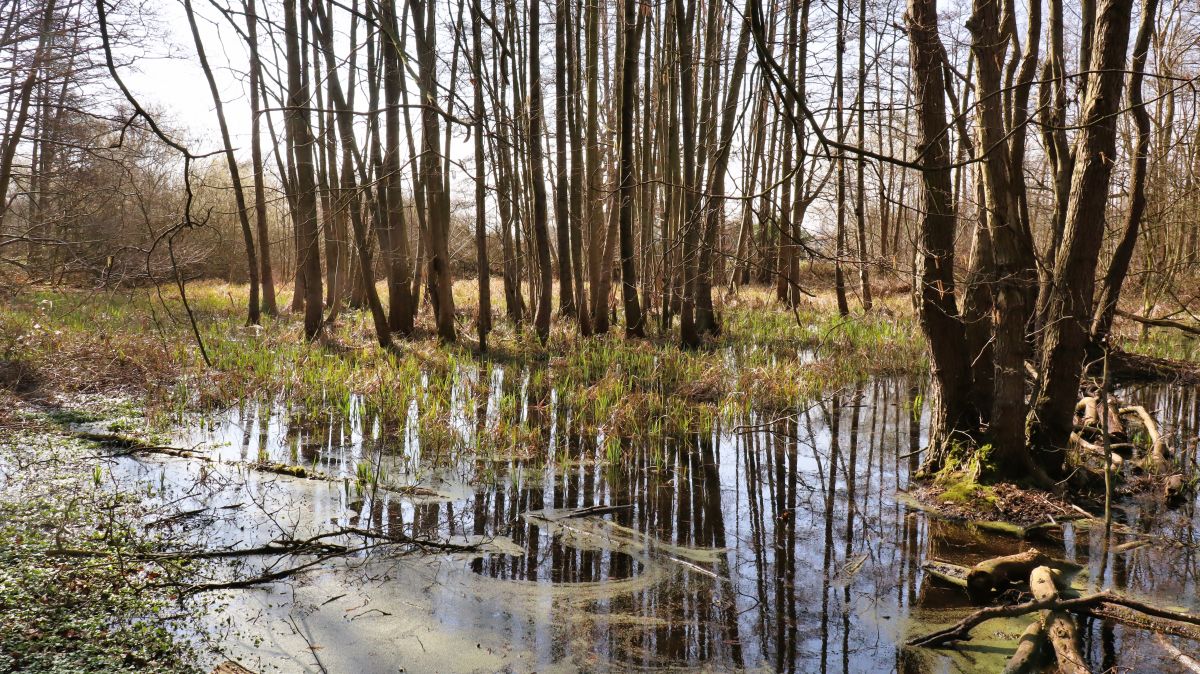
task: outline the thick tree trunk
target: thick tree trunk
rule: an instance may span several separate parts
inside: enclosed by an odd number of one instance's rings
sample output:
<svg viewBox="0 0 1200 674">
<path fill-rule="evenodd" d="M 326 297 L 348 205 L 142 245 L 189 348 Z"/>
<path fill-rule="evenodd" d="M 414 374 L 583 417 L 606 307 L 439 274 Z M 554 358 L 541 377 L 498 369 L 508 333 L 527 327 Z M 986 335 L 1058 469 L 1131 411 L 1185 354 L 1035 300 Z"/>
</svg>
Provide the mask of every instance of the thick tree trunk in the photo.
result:
<svg viewBox="0 0 1200 674">
<path fill-rule="evenodd" d="M 989 430 L 995 454 L 995 465 L 999 474 L 1010 477 L 1025 477 L 1034 473 L 1034 465 L 1025 440 L 1025 392 L 1026 324 L 1032 312 L 1036 288 L 1036 272 L 1031 243 L 1020 226 L 1014 184 L 1024 177 L 1010 175 L 1001 84 L 1001 70 L 1004 62 L 1005 42 L 1001 35 L 1002 19 L 995 0 L 976 0 L 967 26 L 973 36 L 972 49 L 977 66 L 977 150 L 981 154 L 994 277 L 993 357 L 995 366 L 994 389 Z"/>
<path fill-rule="evenodd" d="M 954 442 L 958 441 L 960 433 L 974 434 L 976 424 L 969 403 L 970 370 L 965 345 L 965 331 L 959 316 L 955 294 L 954 261 L 955 212 L 952 199 L 949 135 L 950 128 L 946 117 L 941 45 L 939 39 L 936 0 L 909 0 L 906 17 L 910 38 L 912 78 L 917 109 L 917 160 L 926 167 L 921 173 L 923 206 L 918 233 L 920 276 L 918 313 L 922 329 L 929 343 L 932 381 L 930 447 L 923 466 L 926 471 L 939 471 Z"/>
<path fill-rule="evenodd" d="M 1115 148 L 1115 134 L 1128 44 L 1132 0 L 1104 0 L 1099 8 L 1087 93 L 1080 119 L 1081 130 L 1075 147 L 1076 161 L 1062 249 L 1055 266 L 1045 322 L 1039 373 L 1039 386 L 1029 420 L 1030 441 L 1042 464 L 1056 476 L 1063 472 L 1064 450 L 1068 445 L 1094 307 L 1093 302 L 1094 277 L 1105 228 L 1107 199 Z"/>
</svg>

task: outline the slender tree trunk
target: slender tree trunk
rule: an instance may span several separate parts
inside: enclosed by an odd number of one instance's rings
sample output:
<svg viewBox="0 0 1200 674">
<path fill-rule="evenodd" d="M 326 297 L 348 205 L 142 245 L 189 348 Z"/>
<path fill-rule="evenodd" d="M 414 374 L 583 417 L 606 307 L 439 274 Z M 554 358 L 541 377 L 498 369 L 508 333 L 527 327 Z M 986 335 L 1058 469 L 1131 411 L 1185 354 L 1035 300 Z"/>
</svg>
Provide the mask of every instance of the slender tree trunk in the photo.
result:
<svg viewBox="0 0 1200 674">
<path fill-rule="evenodd" d="M 389 305 L 389 328 L 406 336 L 413 333 L 416 308 L 411 292 L 407 224 L 403 206 L 403 184 L 400 159 L 401 147 L 400 114 L 399 106 L 402 88 L 402 48 L 395 0 L 385 0 L 382 4 L 382 21 L 390 28 L 381 35 L 380 59 L 383 65 L 384 98 L 386 102 L 385 125 L 385 149 L 383 157 L 383 180 L 386 187 L 386 219 L 376 224 L 387 232 L 380 242 L 387 241 L 387 247 L 382 250 L 387 270 Z"/>
<path fill-rule="evenodd" d="M 555 116 L 556 181 L 555 202 L 556 230 L 558 256 L 560 313 L 564 316 L 573 316 L 578 312 L 575 304 L 572 269 L 574 263 L 570 240 L 570 198 L 571 188 L 568 165 L 568 114 L 569 110 L 567 60 L 568 53 L 567 32 L 567 14 L 569 5 L 567 0 L 557 0 L 555 14 L 555 65 L 556 69 L 555 84 L 556 105 Z"/>
<path fill-rule="evenodd" d="M 580 123 L 583 93 L 579 63 L 578 34 L 576 23 L 571 20 L 571 0 L 560 0 L 559 9 L 563 14 L 570 43 L 566 50 L 569 64 L 568 73 L 570 96 L 567 105 L 569 109 L 571 166 L 569 205 L 570 213 L 570 242 L 577 311 L 581 335 L 587 336 L 591 334 L 591 319 L 584 282 L 583 231 L 583 202 L 585 187 L 585 176 L 582 131 Z"/>
<path fill-rule="evenodd" d="M 446 191 L 443 176 L 436 91 L 437 30 L 435 24 L 435 0 L 409 0 L 417 46 L 419 70 L 419 85 L 422 103 L 422 133 L 423 143 L 421 160 L 428 213 L 427 222 L 430 244 L 429 279 L 433 287 L 438 335 L 442 342 L 454 342 L 456 338 L 452 281 L 448 244 L 450 224 L 449 195 Z"/>
<path fill-rule="evenodd" d="M 260 324 L 259 283 L 259 270 L 255 245 L 239 169 L 233 150 L 220 94 L 207 59 L 203 43 L 198 30 L 190 0 L 184 0 L 184 6 L 196 49 L 199 63 L 205 75 L 216 112 L 229 172 L 232 184 L 246 251 L 248 278 L 249 276 L 248 324 L 255 325 Z"/>
<path fill-rule="evenodd" d="M 295 0 L 284 0 L 285 32 L 287 46 L 288 96 L 287 116 L 289 137 L 295 149 L 297 218 L 298 270 L 304 280 L 304 331 L 307 338 L 312 341 L 320 336 L 322 324 L 322 286 L 320 266 L 319 231 L 317 220 L 316 183 L 313 153 L 314 142 L 309 125 L 308 100 L 308 88 L 302 73 L 302 52 Z"/>
<path fill-rule="evenodd" d="M 262 311 L 271 317 L 278 313 L 276 301 L 271 254 L 269 223 L 267 216 L 264 171 L 261 143 L 261 114 L 260 95 L 261 65 L 258 52 L 258 19 L 256 5 L 257 0 L 246 0 L 245 9 L 250 59 L 251 129 L 251 156 L 253 172 L 256 228 L 258 237 Z"/>
<path fill-rule="evenodd" d="M 329 74 L 330 99 L 337 115 L 336 119 L 342 140 L 342 161 L 339 190 L 336 196 L 336 209 L 349 212 L 358 258 L 357 268 L 361 276 L 366 302 L 371 312 L 378 343 L 383 346 L 390 344 L 390 327 L 375 286 L 373 276 L 374 265 L 362 207 L 363 199 L 354 180 L 354 168 L 355 162 L 365 171 L 353 128 L 353 109 L 342 93 L 340 82 L 336 75 L 336 62 L 334 56 L 333 29 L 328 17 L 318 2 L 314 16 L 314 33 L 324 57 Z"/>
<path fill-rule="evenodd" d="M 475 228 L 476 250 L 478 273 L 478 301 L 477 332 L 480 351 L 487 351 L 487 336 L 491 328 L 490 268 L 487 249 L 485 164 L 484 149 L 484 105 L 483 82 L 482 11 L 481 0 L 474 0 L 472 15 L 472 36 L 474 89 L 474 108 L 475 194 L 476 223 Z"/>
<path fill-rule="evenodd" d="M 1133 51 L 1128 100 L 1136 131 L 1136 146 L 1130 162 L 1129 199 L 1122 236 L 1114 252 L 1104 279 L 1091 328 L 1091 339 L 1096 344 L 1102 344 L 1107 340 L 1115 314 L 1124 280 L 1128 272 L 1146 205 L 1146 178 L 1151 129 L 1151 121 L 1143 100 L 1142 88 L 1147 57 L 1151 38 L 1155 28 L 1158 0 L 1143 0 L 1140 23 Z"/>
<path fill-rule="evenodd" d="M 834 270 L 835 278 L 835 293 L 839 315 L 844 317 L 849 315 L 849 307 L 846 292 L 843 263 L 846 253 L 845 211 L 846 189 L 845 153 L 839 150 L 836 159 L 837 182 L 836 191 L 836 218 Z M 845 142 L 844 98 L 845 0 L 837 0 L 837 9 L 835 47 L 835 68 L 834 83 L 836 103 L 836 136 L 839 142 Z"/>
<path fill-rule="evenodd" d="M 857 230 L 857 245 L 859 257 L 858 262 L 861 300 L 864 311 L 870 311 L 872 307 L 872 297 L 869 276 L 869 252 L 867 244 L 867 229 L 865 207 L 865 158 L 860 155 L 856 162 L 856 194 L 855 211 Z M 860 0 L 859 5 L 858 58 L 858 87 L 857 96 L 859 108 L 857 118 L 857 138 L 859 145 L 865 147 L 866 83 L 866 0 Z"/>
<path fill-rule="evenodd" d="M 626 336 L 631 337 L 644 337 L 643 319 L 638 296 L 634 254 L 633 228 L 634 186 L 634 161 L 633 154 L 635 115 L 634 108 L 637 74 L 637 57 L 639 49 L 641 23 L 636 18 L 634 0 L 621 0 L 623 7 L 624 50 L 621 77 L 619 163 L 619 229 L 623 300 L 626 324 Z M 538 0 L 531 0 L 535 5 Z"/>
<path fill-rule="evenodd" d="M 544 172 L 544 158 L 542 132 L 544 117 L 541 92 L 542 86 L 540 64 L 540 0 L 529 0 L 529 90 L 530 109 L 529 136 L 533 206 L 533 229 L 538 260 L 538 304 L 535 319 L 535 330 L 540 340 L 545 344 L 549 335 L 551 314 L 552 276 L 547 216 L 547 199 Z"/>
<path fill-rule="evenodd" d="M 600 334 L 606 333 L 608 328 L 607 297 L 600 296 L 603 289 L 602 277 L 605 244 L 604 237 L 605 228 L 603 206 L 602 166 L 603 162 L 598 136 L 599 116 L 599 9 L 597 0 L 586 0 L 586 39 L 587 43 L 586 76 L 588 96 L 586 128 L 587 166 L 587 229 L 589 236 L 588 256 L 593 332 Z"/>
</svg>

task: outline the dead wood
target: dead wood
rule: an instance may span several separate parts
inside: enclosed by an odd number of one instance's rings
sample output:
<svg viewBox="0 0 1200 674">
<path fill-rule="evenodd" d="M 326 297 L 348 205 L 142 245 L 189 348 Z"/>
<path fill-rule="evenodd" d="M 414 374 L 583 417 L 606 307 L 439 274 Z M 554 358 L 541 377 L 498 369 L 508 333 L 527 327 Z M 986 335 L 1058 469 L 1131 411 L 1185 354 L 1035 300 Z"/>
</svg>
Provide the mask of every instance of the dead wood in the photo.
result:
<svg viewBox="0 0 1200 674">
<path fill-rule="evenodd" d="M 969 639 L 971 629 L 992 619 L 1025 615 L 1037 611 L 1060 611 L 1087 612 L 1097 607 L 1118 606 L 1133 610 L 1151 618 L 1173 621 L 1190 626 L 1200 626 L 1200 616 L 1167 610 L 1108 591 L 1075 598 L 1048 600 L 1035 600 L 1015 605 L 995 606 L 980 609 L 967 616 L 954 625 L 938 630 L 927 635 L 912 638 L 906 644 L 912 646 L 939 647 L 961 640 Z"/>
<path fill-rule="evenodd" d="M 1136 415 L 1145 429 L 1151 441 L 1151 447 L 1146 467 L 1151 470 L 1160 469 L 1168 464 L 1170 457 L 1170 451 L 1160 433 L 1158 425 L 1152 415 L 1143 406 L 1135 405 L 1120 408 L 1120 414 L 1132 414 Z"/>
<path fill-rule="evenodd" d="M 1177 321 L 1161 318 L 1144 317 L 1118 309 L 1116 312 L 1117 315 L 1148 326 L 1166 328 L 1178 330 L 1193 335 L 1200 335 L 1200 327 L 1191 325 Z"/>
<path fill-rule="evenodd" d="M 972 601 L 979 604 L 986 603 L 1002 592 L 1012 587 L 1027 584 L 1032 571 L 1039 566 L 1046 566 L 1063 570 L 1078 570 L 1078 565 L 1061 560 L 1055 560 L 1033 547 L 1021 553 L 993 558 L 979 562 L 968 571 L 966 576 L 967 592 Z"/>
<path fill-rule="evenodd" d="M 1059 669 L 1062 674 L 1088 674 L 1088 669 L 1078 646 L 1078 636 L 1074 617 L 1062 610 L 1049 610 L 1042 613 L 1042 618 L 1047 636 L 1055 653 Z M 1031 591 L 1036 601 L 1051 602 L 1058 601 L 1059 597 L 1053 572 L 1048 566 L 1039 566 L 1030 572 L 1029 581 Z"/>
<path fill-rule="evenodd" d="M 1004 669 L 1004 674 L 1030 674 L 1038 671 L 1041 663 L 1043 649 L 1046 639 L 1042 621 L 1038 620 L 1030 624 L 1018 640 L 1017 648 Z"/>
<path fill-rule="evenodd" d="M 562 519 L 578 518 L 583 517 L 606 514 L 632 508 L 632 505 L 624 504 L 626 505 L 601 505 L 578 508 L 562 516 Z"/>
<path fill-rule="evenodd" d="M 1182 651 L 1167 640 L 1163 635 L 1160 634 L 1155 637 L 1161 647 L 1165 650 L 1185 668 L 1189 671 L 1195 674 L 1200 674 L 1200 662 Z"/>
</svg>

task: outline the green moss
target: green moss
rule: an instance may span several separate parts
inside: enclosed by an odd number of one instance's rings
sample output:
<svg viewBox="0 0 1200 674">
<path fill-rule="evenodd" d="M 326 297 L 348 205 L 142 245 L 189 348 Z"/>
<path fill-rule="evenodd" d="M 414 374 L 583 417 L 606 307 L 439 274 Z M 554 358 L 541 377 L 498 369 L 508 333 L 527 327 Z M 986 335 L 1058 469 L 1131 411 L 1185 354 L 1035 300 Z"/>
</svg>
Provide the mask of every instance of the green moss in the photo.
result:
<svg viewBox="0 0 1200 674">
<path fill-rule="evenodd" d="M 976 447 L 955 443 L 949 452 L 943 467 L 934 477 L 934 482 L 942 488 L 940 496 L 942 500 L 978 508 L 984 503 L 990 506 L 995 505 L 998 501 L 993 488 L 984 483 L 987 477 L 995 473 L 992 461 L 992 446 L 988 444 Z"/>
</svg>

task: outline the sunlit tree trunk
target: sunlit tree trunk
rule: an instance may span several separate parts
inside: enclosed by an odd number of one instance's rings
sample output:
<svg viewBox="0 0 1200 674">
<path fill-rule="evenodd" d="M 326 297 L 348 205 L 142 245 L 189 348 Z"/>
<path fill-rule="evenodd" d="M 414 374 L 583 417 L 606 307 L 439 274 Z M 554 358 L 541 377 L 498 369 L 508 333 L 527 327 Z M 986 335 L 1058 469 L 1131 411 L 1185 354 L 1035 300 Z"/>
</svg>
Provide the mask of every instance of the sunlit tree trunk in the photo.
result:
<svg viewBox="0 0 1200 674">
<path fill-rule="evenodd" d="M 1076 157 L 1061 254 L 1056 261 L 1046 316 L 1039 372 L 1039 384 L 1029 422 L 1030 441 L 1041 461 L 1053 474 L 1062 474 L 1065 448 L 1073 428 L 1073 410 L 1077 399 L 1092 317 L 1095 273 L 1106 222 L 1106 206 L 1115 150 L 1117 114 L 1120 108 L 1130 24 L 1132 0 L 1103 0 L 1098 10 L 1085 99 L 1083 103 L 1075 152 Z"/>
</svg>

